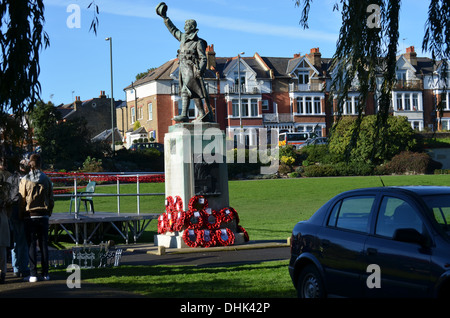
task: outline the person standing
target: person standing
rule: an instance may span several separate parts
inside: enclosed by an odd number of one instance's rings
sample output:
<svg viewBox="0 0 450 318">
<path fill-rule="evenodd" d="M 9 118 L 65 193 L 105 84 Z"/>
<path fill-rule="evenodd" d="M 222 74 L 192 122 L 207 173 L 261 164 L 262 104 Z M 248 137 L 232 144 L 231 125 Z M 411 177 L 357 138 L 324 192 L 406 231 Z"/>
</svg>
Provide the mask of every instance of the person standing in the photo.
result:
<svg viewBox="0 0 450 318">
<path fill-rule="evenodd" d="M 15 277 L 29 277 L 30 272 L 28 264 L 29 260 L 28 253 L 28 246 L 26 237 L 24 220 L 19 215 L 19 208 L 20 200 L 19 187 L 21 179 L 29 172 L 27 159 L 23 159 L 19 165 L 19 170 L 14 172 L 10 177 L 11 189 L 10 195 L 12 203 L 12 213 L 10 219 L 10 225 L 13 235 L 13 246 L 11 250 L 11 261 Z"/>
<path fill-rule="evenodd" d="M 5 282 L 7 267 L 7 249 L 10 245 L 10 229 L 9 225 L 10 207 L 10 185 L 8 182 L 8 178 L 10 177 L 10 173 L 6 169 L 6 162 L 3 156 L 0 160 L 0 284 L 6 283 Z"/>
<path fill-rule="evenodd" d="M 19 188 L 21 199 L 20 212 L 23 213 L 25 221 L 25 231 L 29 248 L 30 275 L 29 282 L 35 282 L 38 280 L 37 273 L 37 243 L 38 241 L 41 254 L 42 275 L 44 280 L 50 280 L 48 273 L 49 269 L 48 238 L 49 221 L 54 205 L 53 186 L 49 178 L 41 170 L 41 157 L 37 154 L 33 154 L 30 158 L 29 164 L 30 172 L 21 180 Z"/>
</svg>

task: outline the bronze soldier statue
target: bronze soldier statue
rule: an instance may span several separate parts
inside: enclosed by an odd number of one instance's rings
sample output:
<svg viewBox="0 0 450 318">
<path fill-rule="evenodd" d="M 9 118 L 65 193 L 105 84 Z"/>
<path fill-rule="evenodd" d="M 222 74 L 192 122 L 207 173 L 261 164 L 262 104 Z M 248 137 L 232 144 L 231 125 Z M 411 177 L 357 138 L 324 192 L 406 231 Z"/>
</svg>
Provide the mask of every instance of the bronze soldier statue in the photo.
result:
<svg viewBox="0 0 450 318">
<path fill-rule="evenodd" d="M 170 32 L 180 43 L 180 49 L 178 50 L 179 68 L 180 93 L 182 104 L 182 110 L 180 115 L 174 117 L 173 120 L 177 122 L 188 122 L 189 119 L 187 114 L 191 98 L 193 99 L 198 110 L 198 116 L 195 121 L 212 122 L 213 118 L 211 107 L 209 103 L 209 96 L 203 78 L 206 68 L 207 63 L 206 50 L 207 42 L 197 36 L 198 30 L 196 21 L 191 19 L 185 21 L 184 33 L 179 30 L 166 15 L 167 9 L 167 5 L 162 1 L 156 8 L 156 13 L 163 18 L 166 26 Z M 208 113 L 205 113 L 202 101 L 204 99 L 208 109 Z"/>
</svg>

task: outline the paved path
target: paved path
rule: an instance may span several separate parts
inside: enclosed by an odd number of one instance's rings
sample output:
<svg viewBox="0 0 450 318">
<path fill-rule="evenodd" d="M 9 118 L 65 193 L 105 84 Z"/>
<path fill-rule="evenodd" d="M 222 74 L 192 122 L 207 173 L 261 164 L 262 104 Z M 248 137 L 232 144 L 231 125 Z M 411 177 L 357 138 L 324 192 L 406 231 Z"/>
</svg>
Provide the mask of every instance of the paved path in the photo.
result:
<svg viewBox="0 0 450 318">
<path fill-rule="evenodd" d="M 120 265 L 183 265 L 206 266 L 215 266 L 246 263 L 251 263 L 274 260 L 285 260 L 289 258 L 289 248 L 285 242 L 250 242 L 246 244 L 227 247 L 209 248 L 201 248 L 167 249 L 160 255 L 162 250 L 150 244 L 141 244 L 122 246 L 123 252 Z M 142 296 L 134 293 L 122 291 L 96 284 L 82 283 L 82 288 L 71 289 L 67 287 L 66 282 L 67 277 L 57 277 L 51 274 L 51 281 L 41 281 L 34 283 L 25 282 L 20 278 L 14 278 L 11 272 L 7 272 L 6 284 L 0 285 L 0 298 L 123 298 L 142 298 Z"/>
</svg>

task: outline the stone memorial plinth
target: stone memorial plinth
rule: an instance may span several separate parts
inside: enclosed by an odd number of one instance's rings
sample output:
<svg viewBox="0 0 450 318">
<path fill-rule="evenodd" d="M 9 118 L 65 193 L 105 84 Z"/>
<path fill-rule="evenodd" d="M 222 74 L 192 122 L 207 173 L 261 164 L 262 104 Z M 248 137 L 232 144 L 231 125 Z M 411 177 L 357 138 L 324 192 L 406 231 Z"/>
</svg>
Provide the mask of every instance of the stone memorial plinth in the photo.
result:
<svg viewBox="0 0 450 318">
<path fill-rule="evenodd" d="M 184 209 L 187 210 L 190 199 L 195 196 L 202 196 L 207 199 L 209 208 L 216 210 L 229 206 L 228 177 L 226 158 L 226 145 L 225 134 L 219 127 L 218 123 L 193 122 L 195 123 L 178 123 L 169 127 L 169 131 L 165 136 L 164 142 L 165 176 L 165 192 L 166 198 L 170 196 L 174 197 L 179 196 L 182 200 Z M 155 244 L 167 247 L 184 247 L 180 233 L 174 232 L 155 236 Z"/>
</svg>

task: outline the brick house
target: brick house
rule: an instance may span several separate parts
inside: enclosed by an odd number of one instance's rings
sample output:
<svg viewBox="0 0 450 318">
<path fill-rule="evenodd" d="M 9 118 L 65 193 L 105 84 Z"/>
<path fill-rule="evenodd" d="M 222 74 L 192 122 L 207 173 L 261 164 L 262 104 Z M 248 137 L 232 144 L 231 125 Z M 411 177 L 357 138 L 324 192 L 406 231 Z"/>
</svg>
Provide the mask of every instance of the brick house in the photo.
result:
<svg viewBox="0 0 450 318">
<path fill-rule="evenodd" d="M 100 135 L 108 131 L 110 135 L 112 125 L 111 118 L 111 99 L 105 95 L 105 91 L 100 91 L 99 97 L 82 101 L 80 96 L 76 96 L 73 103 L 58 106 L 57 109 L 61 114 L 63 120 L 71 120 L 77 118 L 83 118 L 86 120 L 90 138 L 98 137 Z M 118 141 L 122 139 L 121 135 L 116 129 L 115 136 L 115 141 Z M 114 106 L 117 112 L 118 105 L 122 105 L 122 101 L 114 101 Z M 117 127 L 116 122 L 116 118 L 114 121 L 114 126 Z M 110 136 L 108 140 L 111 140 Z"/>
<path fill-rule="evenodd" d="M 322 57 L 319 48 L 312 48 L 309 54 L 302 55 L 296 54 L 292 57 L 263 57 L 256 53 L 251 57 L 217 57 L 212 44 L 207 49 L 208 64 L 205 79 L 216 121 L 223 130 L 227 129 L 232 131 L 242 126 L 246 132 L 245 141 L 247 145 L 257 144 L 258 127 L 279 132 L 314 131 L 320 136 L 327 136 L 338 109 L 337 100 L 331 100 L 329 89 L 333 74 L 331 67 L 331 59 Z M 435 65 L 430 58 L 417 57 L 413 47 L 409 47 L 406 53 L 398 56 L 396 73 L 398 81 L 392 92 L 392 115 L 407 116 L 412 127 L 418 130 L 441 128 L 450 129 L 450 110 L 448 93 L 443 94 L 442 82 L 435 78 L 442 63 Z M 133 124 L 138 121 L 156 141 L 162 143 L 169 126 L 175 123 L 170 119 L 178 114 L 181 107 L 178 78 L 178 58 L 167 62 L 125 88 L 126 104 L 117 116 L 120 131 L 132 130 Z M 342 108 L 342 115 L 357 116 L 358 86 L 356 82 Z M 377 109 L 377 92 L 373 92 L 367 97 L 365 115 L 375 114 Z M 436 124 L 436 104 L 437 100 L 444 100 L 445 108 L 444 117 L 438 128 Z M 196 116 L 196 110 L 192 102 L 189 114 L 193 120 Z M 118 119 L 126 117 L 124 121 Z"/>
</svg>

